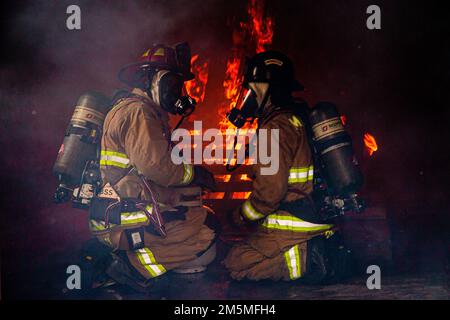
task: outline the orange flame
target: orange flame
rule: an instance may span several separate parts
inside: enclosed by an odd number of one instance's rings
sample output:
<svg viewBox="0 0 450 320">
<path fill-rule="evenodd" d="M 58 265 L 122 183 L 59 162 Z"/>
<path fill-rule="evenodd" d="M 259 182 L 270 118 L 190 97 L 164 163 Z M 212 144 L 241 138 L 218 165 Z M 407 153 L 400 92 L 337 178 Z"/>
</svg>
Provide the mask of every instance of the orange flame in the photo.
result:
<svg viewBox="0 0 450 320">
<path fill-rule="evenodd" d="M 241 83 L 239 76 L 240 63 L 242 63 L 238 57 L 233 57 L 227 61 L 227 67 L 225 75 L 225 79 L 223 83 L 225 90 L 225 95 L 226 99 L 231 100 L 230 107 L 234 107 L 236 102 L 237 97 L 239 92 L 239 87 Z"/>
<path fill-rule="evenodd" d="M 195 76 L 195 78 L 185 83 L 185 87 L 188 95 L 195 99 L 199 103 L 204 101 L 206 90 L 206 86 L 208 79 L 208 65 L 209 65 L 208 61 L 200 62 L 200 58 L 198 53 L 191 58 L 191 69 Z"/>
<path fill-rule="evenodd" d="M 231 197 L 231 199 L 248 199 L 251 193 L 252 192 L 232 192 Z"/>
<path fill-rule="evenodd" d="M 203 199 L 224 199 L 225 195 L 225 192 L 211 192 L 202 196 Z"/>
<path fill-rule="evenodd" d="M 273 19 L 269 17 L 264 17 L 264 1 L 250 0 L 248 8 L 248 13 L 251 19 L 249 29 L 251 35 L 254 40 L 255 38 L 256 46 L 256 54 L 266 50 L 272 44 L 273 32 Z"/>
<path fill-rule="evenodd" d="M 229 182 L 231 178 L 231 175 L 229 174 L 225 175 L 215 175 L 215 179 L 218 181 L 223 182 Z"/>
<path fill-rule="evenodd" d="M 364 136 L 364 143 L 369 153 L 369 156 L 372 156 L 374 152 L 378 150 L 378 148 L 377 143 L 375 139 L 371 134 L 367 133 L 365 133 Z"/>
<path fill-rule="evenodd" d="M 272 44 L 273 32 L 273 18 L 264 16 L 264 1 L 249 0 L 247 11 L 249 17 L 248 21 L 240 23 L 241 33 L 246 34 L 251 38 L 245 40 L 254 44 L 256 53 L 266 50 Z M 225 118 L 227 112 L 236 106 L 237 101 L 241 87 L 242 79 L 241 72 L 244 54 L 242 48 L 234 47 L 232 53 L 229 58 L 226 65 L 225 79 L 223 83 L 225 98 L 229 101 L 226 105 L 218 111 L 222 119 L 219 123 L 220 129 L 223 131 L 230 129 L 234 130 L 234 126 Z M 255 129 L 257 124 L 251 125 L 247 123 L 244 128 L 251 129 Z"/>
</svg>

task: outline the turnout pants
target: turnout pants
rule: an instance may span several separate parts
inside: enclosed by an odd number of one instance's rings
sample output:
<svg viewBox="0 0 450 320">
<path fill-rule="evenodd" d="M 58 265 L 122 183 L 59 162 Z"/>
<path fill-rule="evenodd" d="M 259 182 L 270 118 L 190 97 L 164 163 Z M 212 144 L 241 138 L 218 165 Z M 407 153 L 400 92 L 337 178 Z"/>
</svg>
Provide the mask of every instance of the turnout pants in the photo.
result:
<svg viewBox="0 0 450 320">
<path fill-rule="evenodd" d="M 165 238 L 148 231 L 148 229 L 144 229 L 144 247 L 136 250 L 131 250 L 125 233 L 126 229 L 134 228 L 143 226 L 147 228 L 149 224 L 144 214 L 139 212 L 122 214 L 122 223 L 107 230 L 103 221 L 90 219 L 90 225 L 91 231 L 100 241 L 111 246 L 115 250 L 125 250 L 130 263 L 139 273 L 147 279 L 154 278 L 195 259 L 209 247 L 215 236 L 214 231 L 209 228 L 204 224 L 207 214 L 206 210 L 201 207 L 191 207 L 185 214 L 185 219 L 172 221 L 165 224 L 167 235 Z"/>
<path fill-rule="evenodd" d="M 225 266 L 233 279 L 240 280 L 244 279 L 257 280 L 267 279 L 288 281 L 298 279 L 307 272 L 307 241 L 317 236 L 323 235 L 328 236 L 332 234 L 333 225 L 323 224 L 313 224 L 302 220 L 284 211 L 279 211 L 275 214 L 272 214 L 266 217 L 256 232 L 252 234 L 242 243 L 234 246 L 230 251 L 224 261 Z"/>
</svg>

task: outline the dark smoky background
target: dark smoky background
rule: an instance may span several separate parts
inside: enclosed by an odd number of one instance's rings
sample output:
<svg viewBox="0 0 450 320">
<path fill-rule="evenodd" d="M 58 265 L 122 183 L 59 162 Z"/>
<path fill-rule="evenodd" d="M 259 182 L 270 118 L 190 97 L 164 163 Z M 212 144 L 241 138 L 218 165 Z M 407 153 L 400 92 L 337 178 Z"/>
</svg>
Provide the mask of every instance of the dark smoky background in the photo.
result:
<svg viewBox="0 0 450 320">
<path fill-rule="evenodd" d="M 120 66 L 133 61 L 153 43 L 174 43 L 188 40 L 192 51 L 209 60 L 209 76 L 204 103 L 198 107 L 196 118 L 205 120 L 211 128 L 218 122 L 217 107 L 224 102 L 222 82 L 225 75 L 226 62 L 231 50 L 233 24 L 246 18 L 246 1 L 229 0 L 123 1 L 74 1 L 41 1 L 1 2 L 2 56 L 0 60 L 0 138 L 2 154 L 0 164 L 2 207 L 1 216 L 2 278 L 18 268 L 29 270 L 48 261 L 52 255 L 89 237 L 85 213 L 71 209 L 69 205 L 56 206 L 51 202 L 56 183 L 51 170 L 77 99 L 84 91 L 97 90 L 109 95 L 122 86 L 116 78 Z M 397 227 L 398 246 L 408 246 L 412 269 L 443 268 L 449 245 L 448 181 L 449 177 L 449 72 L 450 68 L 449 19 L 437 3 L 428 1 L 416 4 L 406 1 L 376 1 L 382 12 L 382 29 L 373 31 L 366 29 L 366 9 L 373 1 L 321 1 L 266 1 L 266 14 L 273 17 L 275 25 L 272 48 L 286 52 L 294 61 L 298 78 L 307 88 L 302 95 L 311 105 L 324 100 L 335 102 L 347 118 L 366 180 L 363 192 L 370 204 L 388 208 L 392 221 Z M 66 28 L 66 8 L 73 4 L 80 5 L 82 29 L 71 31 Z M 371 157 L 363 150 L 362 137 L 365 132 L 373 133 L 380 149 Z"/>
</svg>

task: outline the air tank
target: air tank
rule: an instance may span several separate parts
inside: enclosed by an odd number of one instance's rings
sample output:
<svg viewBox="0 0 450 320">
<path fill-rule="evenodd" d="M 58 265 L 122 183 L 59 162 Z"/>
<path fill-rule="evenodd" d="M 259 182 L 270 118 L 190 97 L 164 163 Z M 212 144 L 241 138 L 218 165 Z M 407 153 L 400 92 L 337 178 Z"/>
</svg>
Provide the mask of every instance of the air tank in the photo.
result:
<svg viewBox="0 0 450 320">
<path fill-rule="evenodd" d="M 346 131 L 343 125 L 339 114 L 335 105 L 327 102 L 319 102 L 311 111 L 309 116 L 313 137 L 313 142 L 320 160 L 321 171 L 323 175 L 329 190 L 333 194 L 337 196 L 346 196 L 354 194 L 361 188 L 363 181 L 363 177 L 354 154 L 351 137 Z"/>
<path fill-rule="evenodd" d="M 79 97 L 69 124 L 67 128 L 63 142 L 59 150 L 56 161 L 53 168 L 53 172 L 57 177 L 60 184 L 67 186 L 79 185 L 88 161 L 97 159 L 103 124 L 105 117 L 111 106 L 111 102 L 107 97 L 100 93 L 91 91 L 84 94 Z"/>
</svg>

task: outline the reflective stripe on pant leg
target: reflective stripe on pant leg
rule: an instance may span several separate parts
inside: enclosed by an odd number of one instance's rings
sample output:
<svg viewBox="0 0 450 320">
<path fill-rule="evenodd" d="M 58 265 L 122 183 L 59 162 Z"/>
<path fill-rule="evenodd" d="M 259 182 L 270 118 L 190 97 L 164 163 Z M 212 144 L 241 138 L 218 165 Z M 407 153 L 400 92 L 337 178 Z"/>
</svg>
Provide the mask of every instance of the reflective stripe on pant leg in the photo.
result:
<svg viewBox="0 0 450 320">
<path fill-rule="evenodd" d="M 161 264 L 157 264 L 156 260 L 153 254 L 149 249 L 145 247 L 146 248 L 139 249 L 135 251 L 136 254 L 140 262 L 145 269 L 150 273 L 151 277 L 156 277 L 161 275 L 165 273 L 167 271 L 166 270 Z"/>
<path fill-rule="evenodd" d="M 284 253 L 285 257 L 286 264 L 288 268 L 289 272 L 289 276 L 292 281 L 301 277 L 301 262 L 299 249 L 298 245 L 296 245 Z"/>
</svg>

